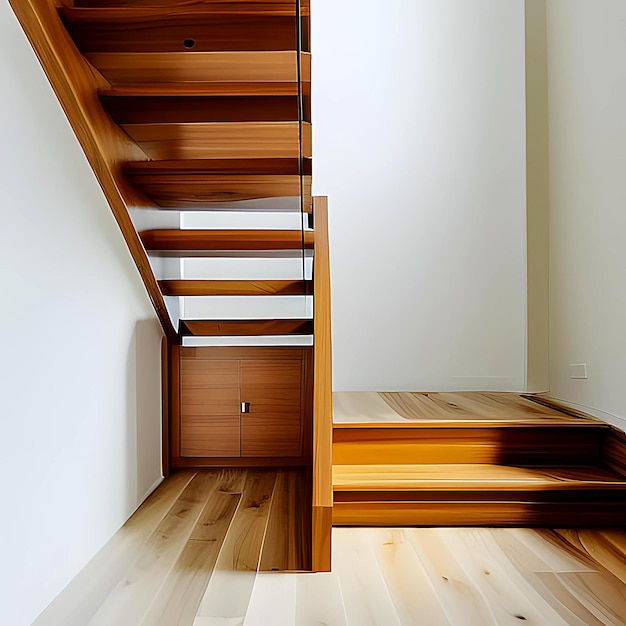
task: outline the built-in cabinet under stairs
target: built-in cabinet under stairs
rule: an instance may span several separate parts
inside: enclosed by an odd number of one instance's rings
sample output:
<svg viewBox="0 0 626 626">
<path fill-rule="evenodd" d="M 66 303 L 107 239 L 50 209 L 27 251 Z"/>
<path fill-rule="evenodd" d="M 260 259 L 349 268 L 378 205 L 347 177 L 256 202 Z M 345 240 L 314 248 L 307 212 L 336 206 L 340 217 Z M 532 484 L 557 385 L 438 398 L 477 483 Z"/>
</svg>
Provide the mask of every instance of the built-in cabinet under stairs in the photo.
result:
<svg viewBox="0 0 626 626">
<path fill-rule="evenodd" d="M 622 432 L 596 420 L 573 416 L 509 394 L 399 394 L 379 394 L 387 398 L 389 413 L 396 413 L 396 421 L 335 423 L 333 433 L 333 481 L 334 495 L 333 524 L 340 525 L 381 526 L 492 526 L 579 527 L 623 526 L 626 521 L 626 443 Z M 483 415 L 477 398 L 490 410 Z M 474 410 L 465 411 L 464 404 Z"/>
</svg>

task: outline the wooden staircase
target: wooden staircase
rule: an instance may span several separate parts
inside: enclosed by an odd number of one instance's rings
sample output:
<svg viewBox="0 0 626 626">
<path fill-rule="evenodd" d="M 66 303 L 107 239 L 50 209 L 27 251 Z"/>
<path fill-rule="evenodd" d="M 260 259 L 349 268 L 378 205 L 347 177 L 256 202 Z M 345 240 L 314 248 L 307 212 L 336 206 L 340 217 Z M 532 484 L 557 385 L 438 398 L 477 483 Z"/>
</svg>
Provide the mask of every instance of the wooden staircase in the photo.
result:
<svg viewBox="0 0 626 626">
<path fill-rule="evenodd" d="M 308 346 L 305 361 L 300 401 L 304 404 L 301 439 L 304 450 L 290 465 L 300 464 L 310 483 L 309 530 L 313 537 L 312 570 L 329 569 L 330 561 L 330 356 L 328 240 L 325 199 L 313 199 L 311 192 L 311 77 L 309 0 L 10 0 L 14 10 L 42 64 L 110 204 L 149 293 L 167 338 L 164 353 L 164 472 L 179 459 L 180 399 L 182 345 L 193 338 L 192 351 L 199 346 L 274 345 L 273 340 L 290 339 L 292 346 Z M 237 304 L 263 296 L 264 317 L 250 316 L 250 305 L 236 311 Z M 232 305 L 228 315 L 218 315 L 216 300 Z M 228 264 L 235 261 L 248 263 L 241 276 Z M 257 355 L 258 364 L 245 363 L 255 372 L 267 362 Z M 267 258 L 274 264 L 271 273 L 262 271 Z M 300 305 L 280 309 L 289 300 Z M 317 298 L 313 317 L 312 297 Z"/>
<path fill-rule="evenodd" d="M 626 456 L 623 435 L 607 424 L 565 415 L 514 421 L 504 413 L 501 420 L 451 420 L 440 422 L 426 419 L 395 423 L 346 423 L 333 425 L 333 481 L 334 495 L 333 524 L 338 525 L 381 526 L 512 526 L 565 527 L 622 526 L 626 520 L 626 474 L 623 460 Z"/>
</svg>

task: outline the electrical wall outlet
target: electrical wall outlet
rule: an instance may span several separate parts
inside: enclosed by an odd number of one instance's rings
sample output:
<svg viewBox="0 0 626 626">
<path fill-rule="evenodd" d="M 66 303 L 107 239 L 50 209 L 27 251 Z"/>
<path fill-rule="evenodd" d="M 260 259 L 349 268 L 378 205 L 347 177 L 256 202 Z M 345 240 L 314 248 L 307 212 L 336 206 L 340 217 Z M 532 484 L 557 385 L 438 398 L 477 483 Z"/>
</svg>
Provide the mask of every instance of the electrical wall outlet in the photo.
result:
<svg viewBox="0 0 626 626">
<path fill-rule="evenodd" d="M 588 379 L 587 371 L 587 367 L 586 363 L 581 363 L 577 364 L 570 364 L 569 367 L 570 379 Z"/>
</svg>

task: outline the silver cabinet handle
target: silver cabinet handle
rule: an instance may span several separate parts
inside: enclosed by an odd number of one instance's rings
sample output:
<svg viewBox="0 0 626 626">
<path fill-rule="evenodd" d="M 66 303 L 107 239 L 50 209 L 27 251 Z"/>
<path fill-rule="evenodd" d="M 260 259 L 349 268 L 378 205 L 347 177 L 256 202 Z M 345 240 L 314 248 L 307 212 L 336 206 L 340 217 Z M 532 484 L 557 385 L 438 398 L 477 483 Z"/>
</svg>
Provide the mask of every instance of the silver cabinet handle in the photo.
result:
<svg viewBox="0 0 626 626">
<path fill-rule="evenodd" d="M 241 413 L 249 413 L 250 411 L 250 403 L 246 402 L 241 402 Z"/>
</svg>

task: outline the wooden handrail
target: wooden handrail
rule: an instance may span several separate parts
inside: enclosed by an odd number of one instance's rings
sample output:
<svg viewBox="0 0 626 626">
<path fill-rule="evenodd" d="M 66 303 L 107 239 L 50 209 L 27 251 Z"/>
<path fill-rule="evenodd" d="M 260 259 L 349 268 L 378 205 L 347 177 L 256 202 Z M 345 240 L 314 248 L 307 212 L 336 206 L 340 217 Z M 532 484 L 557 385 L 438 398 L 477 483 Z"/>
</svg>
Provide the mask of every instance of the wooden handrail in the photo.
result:
<svg viewBox="0 0 626 626">
<path fill-rule="evenodd" d="M 315 233 L 313 278 L 315 299 L 314 305 L 313 440 L 312 493 L 312 571 L 331 571 L 331 543 L 333 496 L 332 477 L 332 372 L 330 266 L 328 228 L 328 197 L 314 197 L 314 227 Z"/>
<path fill-rule="evenodd" d="M 90 66 L 73 44 L 57 13 L 54 0 L 8 0 L 34 50 L 80 143 L 110 206 L 145 285 L 164 332 L 171 338 L 175 338 L 176 334 L 146 252 L 130 218 L 127 207 L 155 206 L 154 204 L 125 180 L 121 172 L 123 162 L 147 160 L 147 156 L 108 116 L 99 104 L 97 89 L 111 88 L 106 80 Z"/>
</svg>

